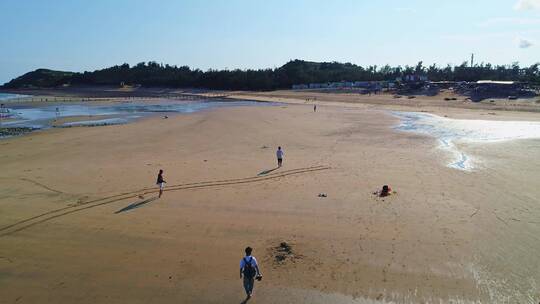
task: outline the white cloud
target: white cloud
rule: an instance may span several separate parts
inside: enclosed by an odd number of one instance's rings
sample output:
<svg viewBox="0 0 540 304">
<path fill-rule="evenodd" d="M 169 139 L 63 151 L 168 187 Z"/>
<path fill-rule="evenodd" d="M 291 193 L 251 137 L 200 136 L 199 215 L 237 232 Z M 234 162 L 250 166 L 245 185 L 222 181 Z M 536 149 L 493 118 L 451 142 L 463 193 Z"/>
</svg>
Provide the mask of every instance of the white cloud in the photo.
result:
<svg viewBox="0 0 540 304">
<path fill-rule="evenodd" d="M 516 4 L 514 5 L 514 9 L 519 10 L 532 10 L 536 9 L 540 10 L 540 0 L 518 0 Z"/>
<path fill-rule="evenodd" d="M 522 38 L 518 38 L 518 44 L 519 48 L 526 49 L 524 48 L 528 48 L 532 46 L 533 46 L 533 42 L 527 39 Z"/>
</svg>

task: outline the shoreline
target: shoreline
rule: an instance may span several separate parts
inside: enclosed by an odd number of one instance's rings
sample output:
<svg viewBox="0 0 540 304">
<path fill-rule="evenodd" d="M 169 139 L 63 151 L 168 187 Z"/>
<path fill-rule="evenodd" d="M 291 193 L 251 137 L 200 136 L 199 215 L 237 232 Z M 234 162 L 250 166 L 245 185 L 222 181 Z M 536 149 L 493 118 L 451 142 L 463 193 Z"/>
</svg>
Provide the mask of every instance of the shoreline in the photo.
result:
<svg viewBox="0 0 540 304">
<path fill-rule="evenodd" d="M 222 99 L 262 101 L 268 102 L 277 101 L 302 104 L 310 104 L 323 102 L 327 104 L 337 103 L 356 104 L 363 104 L 369 106 L 402 107 L 435 108 L 452 108 L 478 110 L 526 112 L 540 113 L 540 96 L 512 100 L 496 98 L 477 102 L 470 101 L 467 96 L 444 90 L 435 95 L 407 95 L 399 96 L 387 93 L 382 93 L 370 95 L 349 92 L 312 90 L 280 90 L 259 92 L 247 91 L 231 91 L 217 90 L 144 87 L 121 88 L 113 86 L 82 86 L 75 87 L 44 89 L 26 89 L 0 90 L 7 93 L 28 95 L 32 98 L 48 99 L 52 98 L 63 99 L 119 100 L 156 99 L 164 98 L 175 100 Z"/>
<path fill-rule="evenodd" d="M 7 108 L 12 110 L 18 118 L 12 117 L 2 120 L 1 129 L 13 136 L 13 131 L 31 128 L 33 130 L 46 130 L 52 128 L 88 127 L 124 124 L 134 122 L 145 117 L 155 117 L 160 116 L 164 119 L 176 114 L 187 114 L 195 112 L 210 110 L 223 107 L 250 106 L 260 106 L 258 101 L 242 100 L 228 100 L 216 99 L 193 101 L 181 101 L 162 98 L 150 99 L 145 99 L 137 101 L 129 100 L 90 102 L 58 102 L 50 101 L 45 103 L 35 102 L 17 102 L 9 103 Z M 269 106 L 274 105 L 266 102 L 260 105 Z M 57 115 L 52 112 L 56 106 Z M 26 130 L 20 134 L 27 134 Z M 26 117 L 28 111 L 30 116 Z M 38 110 L 41 114 L 37 114 Z"/>
<path fill-rule="evenodd" d="M 34 104 L 72 102 L 87 102 L 101 104 L 107 104 L 156 101 L 187 101 L 232 101 L 269 102 L 304 105 L 335 106 L 369 108 L 402 111 L 427 112 L 450 118 L 473 118 L 481 116 L 487 120 L 501 120 L 514 119 L 518 120 L 529 119 L 540 120 L 540 97 L 511 101 L 504 99 L 494 99 L 495 103 L 486 101 L 478 102 L 464 101 L 465 97 L 451 93 L 443 93 L 433 96 L 417 96 L 413 99 L 396 99 L 390 94 L 385 93 L 371 96 L 349 93 L 286 90 L 263 92 L 237 91 L 219 91 L 153 88 L 147 88 L 131 91 L 124 91 L 115 88 L 90 87 L 82 90 L 75 88 L 68 94 L 57 89 L 38 89 L 27 91 L 23 90 L 19 93 L 42 93 L 34 98 L 53 98 L 53 100 L 28 102 L 27 98 L 16 102 L 22 104 Z M 91 92 L 114 93 L 108 97 L 91 98 L 86 90 Z M 457 96 L 457 101 L 448 101 L 443 99 L 447 96 Z M 113 94 L 118 91 L 123 94 L 117 95 Z M 127 92 L 133 95 L 122 95 Z M 56 102 L 54 98 L 59 98 Z"/>
</svg>

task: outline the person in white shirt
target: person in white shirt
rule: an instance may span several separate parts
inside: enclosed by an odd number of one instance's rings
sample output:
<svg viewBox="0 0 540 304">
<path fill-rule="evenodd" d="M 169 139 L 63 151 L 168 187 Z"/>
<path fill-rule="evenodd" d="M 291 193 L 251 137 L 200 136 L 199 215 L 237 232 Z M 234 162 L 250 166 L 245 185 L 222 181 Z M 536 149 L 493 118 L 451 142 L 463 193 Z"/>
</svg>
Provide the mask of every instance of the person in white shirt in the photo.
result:
<svg viewBox="0 0 540 304">
<path fill-rule="evenodd" d="M 281 167 L 282 165 L 284 153 L 280 146 L 279 146 L 277 151 L 276 152 L 277 159 L 278 165 L 278 167 Z"/>
<path fill-rule="evenodd" d="M 262 276 L 259 270 L 258 264 L 256 258 L 252 256 L 251 257 L 252 249 L 250 246 L 245 249 L 245 256 L 240 262 L 240 278 L 243 279 L 243 284 L 247 297 L 246 301 L 252 296 L 254 285 L 254 281 L 256 277 L 258 281 L 261 280 Z"/>
</svg>

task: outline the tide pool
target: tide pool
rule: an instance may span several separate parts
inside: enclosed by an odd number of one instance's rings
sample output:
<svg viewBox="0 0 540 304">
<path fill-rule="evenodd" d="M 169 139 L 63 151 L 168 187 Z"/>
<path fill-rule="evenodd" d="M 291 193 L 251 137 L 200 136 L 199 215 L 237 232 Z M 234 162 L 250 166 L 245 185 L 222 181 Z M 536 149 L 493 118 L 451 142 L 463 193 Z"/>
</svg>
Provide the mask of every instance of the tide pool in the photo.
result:
<svg viewBox="0 0 540 304">
<path fill-rule="evenodd" d="M 127 102 L 103 105 L 86 103 L 61 103 L 53 104 L 49 103 L 42 105 L 34 106 L 11 104 L 5 105 L 5 110 L 7 110 L 9 117 L 2 122 L 2 127 L 15 128 L 19 128 L 44 129 L 52 127 L 52 123 L 58 119 L 73 117 L 83 117 L 82 121 L 66 122 L 59 126 L 93 126 L 128 123 L 138 118 L 161 114 L 171 115 L 177 113 L 192 113 L 209 109 L 226 107 L 263 105 L 271 105 L 271 103 L 264 103 L 252 101 L 213 101 L 181 102 L 175 101 L 135 102 Z M 85 119 L 85 117 L 91 117 L 91 119 Z"/>
<path fill-rule="evenodd" d="M 449 167 L 461 170 L 473 170 L 475 166 L 475 162 L 473 157 L 460 150 L 456 145 L 458 143 L 485 143 L 506 141 L 520 139 L 525 139 L 540 138 L 540 122 L 528 121 L 505 121 L 481 120 L 453 119 L 426 113 L 410 112 L 392 112 L 392 115 L 400 118 L 401 122 L 396 128 L 398 130 L 431 136 L 437 139 L 440 143 L 439 148 L 446 150 L 453 155 L 453 159 L 448 165 Z"/>
</svg>

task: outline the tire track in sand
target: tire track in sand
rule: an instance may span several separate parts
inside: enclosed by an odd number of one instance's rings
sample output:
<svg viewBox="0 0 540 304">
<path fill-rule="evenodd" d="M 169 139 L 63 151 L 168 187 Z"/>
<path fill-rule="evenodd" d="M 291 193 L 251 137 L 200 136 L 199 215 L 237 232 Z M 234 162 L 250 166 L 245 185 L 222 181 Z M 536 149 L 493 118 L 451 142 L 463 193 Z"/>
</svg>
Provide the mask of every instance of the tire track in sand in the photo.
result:
<svg viewBox="0 0 540 304">
<path fill-rule="evenodd" d="M 53 219 L 73 213 L 96 207 L 121 201 L 152 193 L 156 193 L 159 191 L 154 187 L 150 188 L 145 188 L 141 189 L 92 200 L 78 204 L 73 206 L 69 206 L 49 211 L 17 222 L 0 228 L 0 237 L 6 236 L 26 229 L 38 224 L 46 222 Z M 241 184 L 254 183 L 263 181 L 276 179 L 293 175 L 302 174 L 330 169 L 330 167 L 320 165 L 311 167 L 299 168 L 273 173 L 267 175 L 242 178 L 208 181 L 173 185 L 166 188 L 164 191 L 174 191 L 222 186 L 237 185 Z"/>
</svg>

